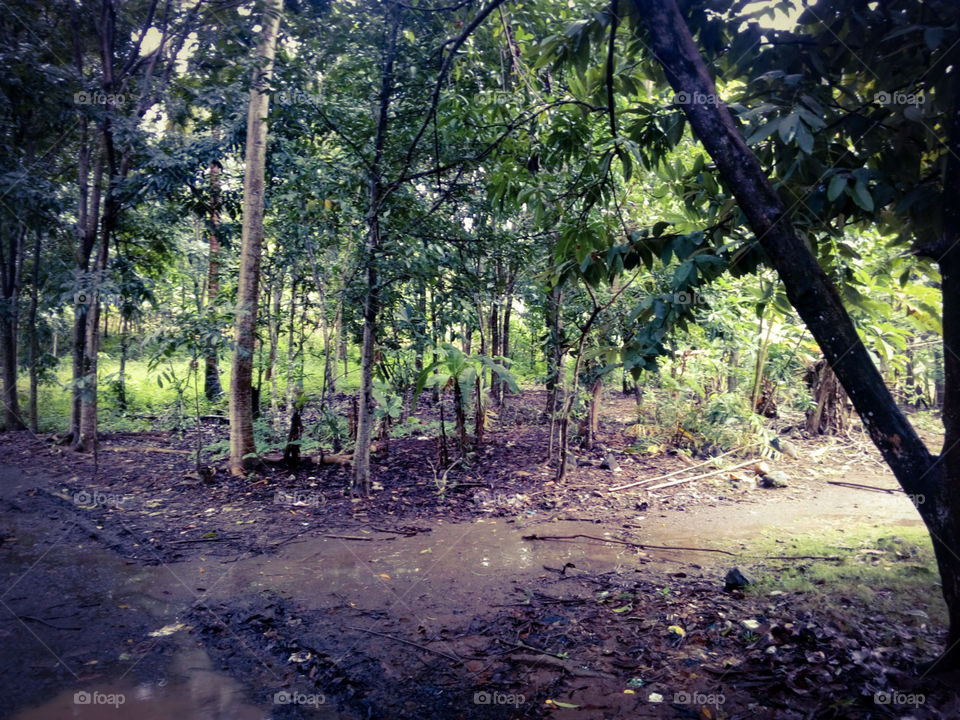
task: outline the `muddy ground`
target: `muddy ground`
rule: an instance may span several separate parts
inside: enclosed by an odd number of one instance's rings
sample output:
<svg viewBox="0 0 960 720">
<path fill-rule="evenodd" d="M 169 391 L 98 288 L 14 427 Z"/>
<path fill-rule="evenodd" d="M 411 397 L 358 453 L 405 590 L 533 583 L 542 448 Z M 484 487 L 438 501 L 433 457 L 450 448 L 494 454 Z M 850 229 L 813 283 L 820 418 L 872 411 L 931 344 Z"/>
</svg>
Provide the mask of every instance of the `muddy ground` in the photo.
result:
<svg viewBox="0 0 960 720">
<path fill-rule="evenodd" d="M 724 574 L 734 565 L 777 568 L 806 561 L 751 558 L 750 543 L 765 533 L 781 537 L 857 522 L 889 527 L 919 523 L 916 512 L 863 436 L 810 440 L 784 420 L 779 426 L 798 448 L 799 458 L 775 457 L 767 463 L 788 476 L 786 488 L 762 488 L 750 467 L 667 488 L 610 489 L 688 467 L 678 456 L 639 457 L 627 451 L 636 441 L 632 400 L 609 402 L 597 450 L 577 453 L 577 464 L 561 484 L 546 463 L 548 426 L 539 421 L 540 394 L 528 393 L 500 412 L 478 452 L 442 479 L 434 437 L 393 439 L 375 461 L 376 490 L 369 500 L 349 497 L 347 468 L 307 462 L 296 471 L 272 465 L 256 478 L 231 478 L 209 461 L 197 473 L 191 453 L 196 438 L 164 432 L 106 436 L 96 459 L 63 449 L 51 438 L 19 433 L 0 434 L 0 567 L 0 635 L 3 659 L 0 716 L 23 718 L 523 718 L 960 718 L 955 676 L 916 671 L 917 663 L 935 657 L 944 633 L 922 608 L 906 619 L 873 615 L 854 604 L 811 613 L 793 593 L 724 591 Z M 225 428 L 212 422 L 203 427 L 205 445 L 224 435 Z M 601 467 L 610 453 L 620 470 Z M 931 604 L 938 602 L 935 578 L 931 578 Z"/>
</svg>

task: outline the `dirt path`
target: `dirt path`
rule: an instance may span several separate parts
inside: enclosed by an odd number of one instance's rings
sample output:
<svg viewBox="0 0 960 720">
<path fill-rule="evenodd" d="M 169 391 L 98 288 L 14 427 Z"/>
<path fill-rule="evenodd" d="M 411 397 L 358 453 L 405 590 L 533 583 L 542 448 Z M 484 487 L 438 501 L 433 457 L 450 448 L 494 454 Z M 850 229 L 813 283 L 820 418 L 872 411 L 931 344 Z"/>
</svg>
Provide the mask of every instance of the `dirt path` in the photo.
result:
<svg viewBox="0 0 960 720">
<path fill-rule="evenodd" d="M 596 576 L 654 577 L 675 571 L 715 588 L 733 558 L 705 552 L 644 550 L 581 538 L 574 541 L 527 541 L 524 536 L 592 535 L 640 543 L 737 550 L 743 542 L 767 533 L 783 536 L 851 522 L 875 522 L 888 527 L 919 522 L 907 498 L 811 481 L 788 493 L 758 492 L 736 503 L 696 503 L 694 495 L 675 495 L 652 511 L 639 510 L 625 522 L 544 521 L 538 513 L 524 512 L 513 518 L 481 517 L 472 522 L 444 523 L 407 535 L 346 527 L 315 527 L 270 548 L 210 545 L 180 562 L 166 562 L 117 522 L 91 520 L 60 501 L 55 493 L 62 483 L 9 466 L 0 472 L 0 502 L 4 503 L 0 556 L 5 584 L 0 592 L 5 669 L 0 696 L 2 715 L 34 720 L 58 718 L 283 718 L 421 717 L 428 710 L 437 717 L 535 717 L 541 712 L 518 701 L 555 693 L 561 675 L 603 677 L 599 672 L 534 652 L 538 667 L 514 693 L 490 691 L 513 684 L 491 659 L 490 642 L 495 639 L 517 660 L 556 636 L 531 634 L 523 640 L 497 632 L 504 612 L 514 615 L 533 601 L 556 607 L 591 600 Z M 844 480 L 892 487 L 891 479 L 847 472 Z M 674 717 L 664 708 L 646 708 L 649 717 Z M 640 493 L 621 495 L 620 503 L 639 502 Z M 636 715 L 637 707 L 614 709 Z"/>
</svg>

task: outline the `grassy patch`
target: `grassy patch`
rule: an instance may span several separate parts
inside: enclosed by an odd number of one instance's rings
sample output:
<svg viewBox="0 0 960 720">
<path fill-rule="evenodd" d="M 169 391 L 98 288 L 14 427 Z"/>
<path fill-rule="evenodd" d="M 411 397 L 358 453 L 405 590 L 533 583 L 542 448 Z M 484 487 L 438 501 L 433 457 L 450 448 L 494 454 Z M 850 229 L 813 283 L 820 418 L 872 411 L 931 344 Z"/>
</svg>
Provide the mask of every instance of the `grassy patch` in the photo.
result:
<svg viewBox="0 0 960 720">
<path fill-rule="evenodd" d="M 756 554 L 824 557 L 837 558 L 829 560 L 766 561 L 754 568 L 758 583 L 749 589 L 749 595 L 760 597 L 776 594 L 791 594 L 796 611 L 830 616 L 846 631 L 853 631 L 858 622 L 882 623 L 889 631 L 891 644 L 912 640 L 914 633 L 930 627 L 945 627 L 947 623 L 946 607 L 941 594 L 940 581 L 929 536 L 922 526 L 900 526 L 889 528 L 863 525 L 800 536 L 787 541 L 777 540 L 762 541 L 753 548 Z"/>
</svg>

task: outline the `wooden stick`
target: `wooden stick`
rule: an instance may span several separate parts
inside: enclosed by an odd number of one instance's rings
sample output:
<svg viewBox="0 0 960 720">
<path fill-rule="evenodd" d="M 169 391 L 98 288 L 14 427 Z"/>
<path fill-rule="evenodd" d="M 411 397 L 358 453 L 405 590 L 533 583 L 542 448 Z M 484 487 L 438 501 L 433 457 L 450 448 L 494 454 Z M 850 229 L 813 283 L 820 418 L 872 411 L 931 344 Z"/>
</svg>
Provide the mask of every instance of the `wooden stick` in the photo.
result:
<svg viewBox="0 0 960 720">
<path fill-rule="evenodd" d="M 595 541 L 619 544 L 645 550 L 670 550 L 704 552 L 718 553 L 736 557 L 736 553 L 718 549 L 678 546 L 649 545 L 583 534 L 578 534 L 566 536 L 547 536 L 532 534 L 534 535 L 522 536 L 522 540 L 570 540 L 580 538 L 595 540 Z"/>
<path fill-rule="evenodd" d="M 856 489 L 861 489 L 894 494 L 903 492 L 903 490 L 898 488 L 893 489 L 842 481 L 827 481 L 828 484 L 844 487 L 848 487 Z"/>
<path fill-rule="evenodd" d="M 734 449 L 709 459 L 703 462 L 690 467 L 682 468 L 667 474 L 630 483 L 611 488 L 606 492 L 615 492 L 662 480 L 679 474 L 711 463 L 718 459 L 737 451 L 737 449 Z"/>
<path fill-rule="evenodd" d="M 649 490 L 654 490 L 669 487 L 712 476 L 726 472 L 730 472 L 756 463 L 756 460 L 750 460 L 728 468 L 723 468 L 699 475 L 663 483 L 647 488 Z"/>
</svg>

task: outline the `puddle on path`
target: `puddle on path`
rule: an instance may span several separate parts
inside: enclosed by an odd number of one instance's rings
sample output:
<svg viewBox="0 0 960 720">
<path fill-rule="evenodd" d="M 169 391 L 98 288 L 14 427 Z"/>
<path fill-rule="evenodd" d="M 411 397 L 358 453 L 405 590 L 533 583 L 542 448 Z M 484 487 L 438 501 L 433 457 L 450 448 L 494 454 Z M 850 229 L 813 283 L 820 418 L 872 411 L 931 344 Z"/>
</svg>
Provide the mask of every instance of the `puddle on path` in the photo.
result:
<svg viewBox="0 0 960 720">
<path fill-rule="evenodd" d="M 24 711 L 15 716 L 15 720 L 63 720 L 70 717 L 79 720 L 116 720 L 120 718 L 134 718 L 143 720 L 268 720 L 269 713 L 246 703 L 246 690 L 235 680 L 212 669 L 209 657 L 200 649 L 186 649 L 175 655 L 166 674 L 157 680 L 135 684 L 123 681 L 101 684 L 85 684 L 82 690 L 65 690 L 44 705 Z"/>
<path fill-rule="evenodd" d="M 470 610 L 481 609 L 510 595 L 516 581 L 546 573 L 544 566 L 559 569 L 570 561 L 580 570 L 599 572 L 640 566 L 633 548 L 580 539 L 575 542 L 524 541 L 521 536 L 533 533 L 555 535 L 589 534 L 604 537 L 603 527 L 592 523 L 563 522 L 521 526 L 494 519 L 471 523 L 435 526 L 432 531 L 411 537 L 370 536 L 378 538 L 368 542 L 334 538 L 305 538 L 280 549 L 275 555 L 240 559 L 235 562 L 187 563 L 172 568 L 186 584 L 204 579 L 202 587 L 211 599 L 222 600 L 242 594 L 272 590 L 295 598 L 299 604 L 312 609 L 340 605 L 345 600 L 362 608 L 382 607 L 396 600 Z M 355 531 L 343 534 L 362 536 Z"/>
</svg>

